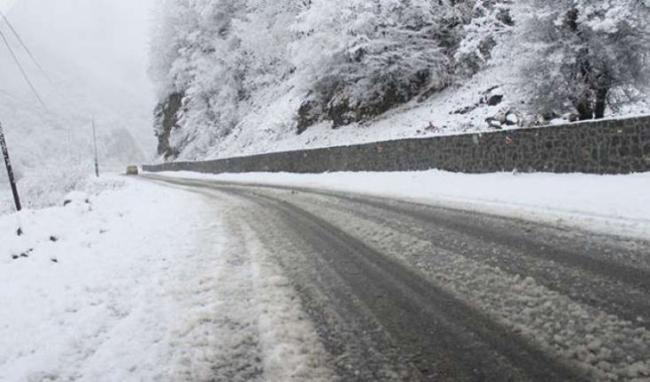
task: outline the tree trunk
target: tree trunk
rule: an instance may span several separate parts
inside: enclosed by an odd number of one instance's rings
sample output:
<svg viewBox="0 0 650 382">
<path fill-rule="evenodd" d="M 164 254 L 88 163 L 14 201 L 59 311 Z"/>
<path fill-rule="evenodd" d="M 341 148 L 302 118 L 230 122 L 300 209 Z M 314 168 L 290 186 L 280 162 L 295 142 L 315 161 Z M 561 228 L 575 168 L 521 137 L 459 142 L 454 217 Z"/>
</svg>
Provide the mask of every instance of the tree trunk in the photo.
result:
<svg viewBox="0 0 650 382">
<path fill-rule="evenodd" d="M 596 98 L 594 111 L 595 119 L 600 119 L 604 118 L 605 114 L 606 107 L 607 101 L 607 96 L 610 88 L 604 87 L 600 87 L 596 92 Z"/>
<path fill-rule="evenodd" d="M 576 104 L 576 108 L 579 116 L 579 120 L 583 121 L 584 120 L 590 120 L 594 118 L 594 113 L 592 100 L 589 98 L 591 97 L 581 96 Z"/>
<path fill-rule="evenodd" d="M 594 118 L 594 97 L 593 86 L 591 83 L 593 73 L 593 69 L 589 57 L 589 52 L 587 48 L 582 48 L 578 53 L 576 58 L 577 62 L 577 66 L 576 81 L 578 82 L 577 87 L 577 95 L 575 104 L 580 120 L 590 120 Z"/>
</svg>

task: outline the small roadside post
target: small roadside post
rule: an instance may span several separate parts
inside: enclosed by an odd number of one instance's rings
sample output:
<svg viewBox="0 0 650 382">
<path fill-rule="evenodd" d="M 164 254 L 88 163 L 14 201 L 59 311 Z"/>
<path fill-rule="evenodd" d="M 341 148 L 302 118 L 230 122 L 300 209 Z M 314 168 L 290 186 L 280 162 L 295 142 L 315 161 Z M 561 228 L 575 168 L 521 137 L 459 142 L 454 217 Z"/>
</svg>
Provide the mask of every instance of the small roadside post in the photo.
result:
<svg viewBox="0 0 650 382">
<path fill-rule="evenodd" d="M 10 160 L 9 153 L 4 134 L 1 121 L 0 123 L 0 144 L 6 168 L 7 173 L 11 188 L 14 200 L 16 210 L 19 212 L 23 209 L 22 208 L 14 175 Z"/>
<path fill-rule="evenodd" d="M 100 176 L 99 169 L 98 156 L 97 143 L 96 132 L 96 128 L 94 119 L 93 117 L 92 122 L 93 137 L 94 151 L 94 162 L 95 174 L 98 179 Z"/>
</svg>

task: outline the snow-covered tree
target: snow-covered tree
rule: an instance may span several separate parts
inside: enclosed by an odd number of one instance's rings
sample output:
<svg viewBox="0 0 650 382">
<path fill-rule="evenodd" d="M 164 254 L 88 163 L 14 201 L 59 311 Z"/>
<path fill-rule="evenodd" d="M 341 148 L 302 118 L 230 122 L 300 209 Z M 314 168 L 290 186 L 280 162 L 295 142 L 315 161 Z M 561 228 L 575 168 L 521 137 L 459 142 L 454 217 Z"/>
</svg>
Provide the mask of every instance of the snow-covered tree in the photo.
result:
<svg viewBox="0 0 650 382">
<path fill-rule="evenodd" d="M 492 57 L 492 50 L 506 34 L 510 34 L 514 30 L 515 22 L 511 13 L 512 2 L 508 0 L 468 0 L 470 1 L 459 2 L 456 7 L 458 20 L 463 23 L 462 37 L 454 53 L 455 71 L 461 78 L 475 74 L 487 64 Z"/>
<path fill-rule="evenodd" d="M 250 74 L 246 87 L 251 91 L 255 91 L 261 88 L 275 84 L 292 72 L 294 68 L 289 56 L 289 46 L 295 37 L 292 27 L 297 16 L 305 7 L 304 2 L 293 0 L 278 0 L 271 2 L 267 0 L 247 0 L 245 16 L 236 22 L 236 32 L 241 42 L 241 49 L 245 54 L 249 67 Z"/>
<path fill-rule="evenodd" d="M 451 3 L 446 1 L 414 0 L 313 0 L 308 8 L 300 15 L 295 30 L 301 37 L 292 47 L 295 65 L 305 77 L 305 83 L 309 85 L 310 95 L 300 108 L 300 130 L 319 119 L 330 119 L 337 126 L 383 113 L 391 107 L 408 101 L 428 88 L 441 89 L 450 82 L 449 67 L 450 60 L 445 51 L 445 18 L 453 7 Z"/>
<path fill-rule="evenodd" d="M 640 0 L 532 0 L 534 9 L 522 32 L 527 38 L 533 52 L 524 69 L 524 77 L 531 84 L 533 95 L 533 104 L 541 114 L 553 115 L 558 113 L 575 112 L 580 120 L 602 118 L 605 114 L 607 106 L 616 107 L 622 95 L 631 94 L 640 86 L 647 84 L 649 71 L 650 37 L 650 8 Z"/>
<path fill-rule="evenodd" d="M 166 0 L 161 13 L 160 28 L 155 35 L 153 45 L 155 59 L 152 65 L 152 76 L 160 83 L 159 94 L 162 101 L 157 110 L 158 136 L 164 140 L 172 139 L 169 145 L 185 147 L 192 146 L 199 150 L 207 149 L 214 141 L 228 134 L 237 122 L 238 112 L 238 100 L 242 98 L 245 64 L 239 48 L 240 42 L 234 31 L 234 20 L 243 13 L 244 8 L 238 0 Z M 169 156 L 174 154 L 163 141 L 158 151 Z M 194 126 L 190 129 L 182 129 L 181 126 Z"/>
<path fill-rule="evenodd" d="M 424 101 L 437 92 L 464 83 L 492 64 L 513 66 L 508 78 L 500 78 L 496 86 L 508 82 L 510 102 L 526 101 L 536 113 L 554 114 L 576 112 L 584 119 L 603 116 L 607 105 L 611 108 L 642 92 L 648 72 L 648 5 L 637 0 L 431 0 L 161 0 L 152 47 L 151 75 L 157 85 L 160 104 L 156 111 L 156 132 L 160 141 L 159 152 L 166 157 L 202 158 L 223 142 L 244 140 L 248 143 L 270 130 L 275 134 L 301 131 L 318 122 L 331 122 L 333 127 L 371 119 L 393 108 L 415 100 Z M 522 97 L 520 88 L 527 89 L 532 102 Z M 521 66 L 523 76 L 514 69 Z M 485 83 L 480 76 L 475 81 Z"/>
</svg>

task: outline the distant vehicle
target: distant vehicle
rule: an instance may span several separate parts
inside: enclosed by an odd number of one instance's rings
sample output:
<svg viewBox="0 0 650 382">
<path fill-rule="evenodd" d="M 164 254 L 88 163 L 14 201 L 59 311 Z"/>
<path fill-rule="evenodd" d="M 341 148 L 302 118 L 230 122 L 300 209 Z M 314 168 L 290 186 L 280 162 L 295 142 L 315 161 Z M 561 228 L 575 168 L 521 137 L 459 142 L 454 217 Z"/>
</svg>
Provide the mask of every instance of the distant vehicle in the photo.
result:
<svg viewBox="0 0 650 382">
<path fill-rule="evenodd" d="M 128 166 L 126 171 L 126 175 L 131 176 L 135 176 L 139 175 L 139 170 L 137 166 L 131 165 L 132 166 Z"/>
</svg>

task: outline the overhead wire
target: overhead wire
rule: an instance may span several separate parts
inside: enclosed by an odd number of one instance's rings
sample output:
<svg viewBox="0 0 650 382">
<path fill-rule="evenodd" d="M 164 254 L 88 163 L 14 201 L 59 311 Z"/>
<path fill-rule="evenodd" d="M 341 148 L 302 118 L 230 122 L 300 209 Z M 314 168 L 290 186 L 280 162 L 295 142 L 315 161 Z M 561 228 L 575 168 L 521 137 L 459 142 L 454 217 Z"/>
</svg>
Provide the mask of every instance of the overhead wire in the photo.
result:
<svg viewBox="0 0 650 382">
<path fill-rule="evenodd" d="M 52 87 L 54 91 L 58 97 L 65 100 L 69 103 L 72 103 L 67 95 L 61 93 L 56 85 L 42 65 L 38 61 L 35 56 L 27 45 L 22 38 L 20 34 L 11 22 L 4 12 L 0 11 L 0 15 L 10 29 L 13 35 L 30 58 L 33 63 L 39 70 Z M 63 119 L 69 120 L 66 115 L 62 115 Z M 46 111 L 50 111 L 46 109 Z"/>
<path fill-rule="evenodd" d="M 67 153 L 66 158 L 72 158 L 71 127 L 70 120 L 66 114 L 56 115 L 50 111 L 37 89 L 19 60 L 18 56 L 10 44 L 5 33 L 4 34 L 0 28 L 0 37 L 9 50 L 14 61 L 20 70 L 25 80 L 43 108 L 46 114 L 66 121 L 67 128 L 66 141 Z M 9 28 L 17 41 L 30 58 L 32 62 L 50 84 L 56 91 L 56 87 L 47 73 L 22 38 L 19 33 L 5 14 L 0 11 L 0 16 L 5 23 Z M 12 95 L 5 92 L 8 96 Z"/>
<path fill-rule="evenodd" d="M 29 76 L 22 65 L 19 59 L 2 30 L 0 30 L 0 38 L 4 43 L 13 59 L 13 60 L 18 67 L 24 79 L 37 99 L 44 109 L 48 109 L 46 105 Z"/>
<path fill-rule="evenodd" d="M 55 92 L 58 93 L 58 87 L 54 85 L 54 83 L 48 74 L 24 41 L 18 32 L 4 12 L 0 11 L 0 15 L 22 48 L 30 58 L 33 63 L 45 78 L 53 87 Z M 8 40 L 0 29 L 0 36 L 10 52 L 16 64 L 19 68 L 23 76 L 34 94 L 47 113 L 52 114 L 40 95 L 34 84 L 30 79 L 29 76 L 20 62 L 17 55 L 10 45 Z M 67 137 L 68 157 L 72 158 L 71 145 L 71 123 L 66 123 L 68 124 Z M 61 115 L 56 116 L 68 122 L 72 121 L 65 113 Z M 66 95 L 60 94 L 58 95 L 63 99 L 70 100 Z"/>
<path fill-rule="evenodd" d="M 20 35 L 4 12 L 0 11 L 0 15 L 7 25 L 16 39 L 30 58 L 34 64 L 39 70 L 44 77 L 51 83 L 52 83 L 51 79 L 47 73 L 40 64 L 33 53 L 28 47 Z"/>
</svg>

